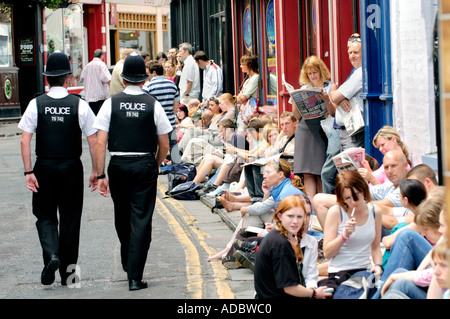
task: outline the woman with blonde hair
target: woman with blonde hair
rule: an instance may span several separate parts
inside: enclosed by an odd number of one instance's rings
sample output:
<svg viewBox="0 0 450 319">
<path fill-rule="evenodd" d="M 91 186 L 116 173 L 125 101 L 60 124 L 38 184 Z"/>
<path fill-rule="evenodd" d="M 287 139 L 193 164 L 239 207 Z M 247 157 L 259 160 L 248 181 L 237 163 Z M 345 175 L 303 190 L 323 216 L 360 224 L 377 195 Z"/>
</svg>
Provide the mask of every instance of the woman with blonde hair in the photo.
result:
<svg viewBox="0 0 450 319">
<path fill-rule="evenodd" d="M 376 134 L 373 139 L 373 145 L 380 150 L 383 156 L 390 151 L 395 150 L 401 149 L 405 156 L 407 160 L 409 165 L 409 169 L 411 165 L 410 156 L 407 148 L 405 144 L 402 140 L 398 131 L 391 126 L 384 126 Z M 373 185 L 382 184 L 388 180 L 385 173 L 384 169 L 384 165 L 381 165 L 376 171 L 372 171 L 368 162 L 367 161 L 363 161 L 364 168 L 359 169 L 360 174 L 370 183 Z"/>
<path fill-rule="evenodd" d="M 306 288 L 305 279 L 300 269 L 304 258 L 300 243 L 305 233 L 306 223 L 306 213 L 305 202 L 301 196 L 289 196 L 281 200 L 275 213 L 273 219 L 276 226 L 262 241 L 256 253 L 256 257 L 254 269 L 254 281 L 257 299 L 269 299 L 293 297 L 324 299 L 332 294 L 324 292 L 327 287 L 314 288 L 316 287 Z"/>
<path fill-rule="evenodd" d="M 169 60 L 164 63 L 165 75 L 166 79 L 170 80 L 175 83 L 178 89 L 178 87 L 180 79 L 180 75 L 177 75 L 177 68 L 176 64 L 172 61 Z"/>
<path fill-rule="evenodd" d="M 331 90 L 337 89 L 336 85 L 329 81 L 330 77 L 330 73 L 324 62 L 316 56 L 310 56 L 304 62 L 301 71 L 299 81 L 303 88 L 321 88 L 322 90 L 318 97 L 317 105 L 325 105 L 324 111 L 315 118 L 307 119 L 302 117 L 297 107 L 293 106 L 293 112 L 299 120 L 295 134 L 294 174 L 303 174 L 304 178 L 304 182 L 311 197 L 318 193 L 322 192 L 321 172 L 325 161 L 328 142 L 326 135 L 321 126 L 321 121 L 325 119 L 327 114 L 334 116 L 337 105 L 332 103 L 328 95 Z"/>
</svg>

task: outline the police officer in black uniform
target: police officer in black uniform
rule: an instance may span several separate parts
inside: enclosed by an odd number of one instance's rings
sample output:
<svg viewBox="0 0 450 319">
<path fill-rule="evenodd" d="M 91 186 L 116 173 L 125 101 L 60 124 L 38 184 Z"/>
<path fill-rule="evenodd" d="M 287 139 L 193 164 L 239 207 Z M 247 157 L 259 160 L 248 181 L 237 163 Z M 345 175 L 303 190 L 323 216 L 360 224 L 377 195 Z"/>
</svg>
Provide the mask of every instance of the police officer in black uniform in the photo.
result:
<svg viewBox="0 0 450 319">
<path fill-rule="evenodd" d="M 168 133 L 172 131 L 170 123 L 161 105 L 156 99 L 142 91 L 142 87 L 148 78 L 143 58 L 135 52 L 125 59 L 122 76 L 125 86 L 124 91 L 116 94 L 105 101 L 98 114 L 94 126 L 98 131 L 97 143 L 95 150 L 95 161 L 98 173 L 98 192 L 107 198 L 110 191 L 114 204 L 115 226 L 121 245 L 121 255 L 122 267 L 127 273 L 129 281 L 129 290 L 136 290 L 147 288 L 147 282 L 142 280 L 145 265 L 151 240 L 152 218 L 156 197 L 158 172 L 162 162 L 168 154 L 169 146 Z M 105 167 L 106 145 L 110 153 L 111 158 L 108 168 L 109 181 L 105 174 Z"/>
<path fill-rule="evenodd" d="M 85 101 L 74 95 L 68 94 L 69 76 L 72 72 L 68 58 L 64 53 L 56 52 L 49 56 L 45 73 L 50 87 L 49 93 L 39 96 L 31 101 L 19 123 L 19 127 L 22 131 L 21 148 L 25 171 L 26 187 L 33 191 L 32 202 L 33 213 L 37 218 L 36 224 L 41 245 L 43 250 L 44 268 L 41 275 L 41 283 L 48 286 L 55 281 L 55 272 L 59 269 L 62 285 L 68 284 L 68 278 L 76 268 L 78 256 L 80 227 L 83 203 L 84 181 L 83 167 L 80 158 L 82 151 L 82 132 L 87 138 L 93 165 L 96 136 L 96 130 L 92 126 L 96 116 Z M 36 132 L 36 161 L 33 169 L 31 157 L 31 139 Z M 96 189 L 96 172 L 94 166 L 89 180 L 89 188 Z M 69 283 L 76 281 L 76 277 L 72 276 L 73 280 Z"/>
</svg>

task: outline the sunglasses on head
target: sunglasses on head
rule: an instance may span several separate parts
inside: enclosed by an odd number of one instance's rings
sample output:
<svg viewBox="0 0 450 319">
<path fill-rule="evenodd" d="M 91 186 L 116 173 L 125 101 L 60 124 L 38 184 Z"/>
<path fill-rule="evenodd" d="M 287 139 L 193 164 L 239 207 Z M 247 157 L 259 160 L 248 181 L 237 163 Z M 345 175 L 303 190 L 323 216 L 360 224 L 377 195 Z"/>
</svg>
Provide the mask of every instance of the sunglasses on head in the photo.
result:
<svg viewBox="0 0 450 319">
<path fill-rule="evenodd" d="M 355 33 L 351 35 L 348 41 L 349 42 L 361 42 L 360 34 L 356 33 Z"/>
</svg>

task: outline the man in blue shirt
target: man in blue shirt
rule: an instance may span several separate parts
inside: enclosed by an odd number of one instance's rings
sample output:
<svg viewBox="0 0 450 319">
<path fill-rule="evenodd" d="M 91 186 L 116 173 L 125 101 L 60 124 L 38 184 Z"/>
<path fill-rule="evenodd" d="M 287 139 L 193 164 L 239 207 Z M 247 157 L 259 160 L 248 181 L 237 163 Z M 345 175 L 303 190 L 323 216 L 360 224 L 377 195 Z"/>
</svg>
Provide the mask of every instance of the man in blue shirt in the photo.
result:
<svg viewBox="0 0 450 319">
<path fill-rule="evenodd" d="M 172 126 L 173 130 L 169 134 L 170 152 L 172 163 L 178 163 L 182 160 L 177 147 L 177 139 L 175 127 L 175 120 L 179 105 L 180 97 L 178 90 L 173 81 L 165 78 L 163 65 L 157 61 L 153 60 L 146 63 L 146 66 L 148 70 L 149 80 L 143 87 L 143 91 L 153 96 L 162 106 Z"/>
</svg>

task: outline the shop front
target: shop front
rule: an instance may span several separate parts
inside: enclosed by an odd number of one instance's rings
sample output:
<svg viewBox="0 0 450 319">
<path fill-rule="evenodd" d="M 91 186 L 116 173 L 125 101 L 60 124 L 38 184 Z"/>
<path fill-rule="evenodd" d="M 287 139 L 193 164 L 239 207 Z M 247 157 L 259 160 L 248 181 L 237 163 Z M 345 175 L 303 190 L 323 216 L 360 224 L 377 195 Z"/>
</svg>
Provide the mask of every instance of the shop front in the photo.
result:
<svg viewBox="0 0 450 319">
<path fill-rule="evenodd" d="M 18 76 L 19 68 L 15 65 L 14 58 L 14 44 L 12 29 L 12 5 L 2 3 L 0 6 L 0 83 L 1 87 L 0 98 L 0 118 L 12 118 L 20 116 L 19 90 L 18 81 Z M 33 59 L 32 51 L 28 44 L 20 48 L 23 53 L 24 60 L 30 58 L 32 63 Z"/>
</svg>

